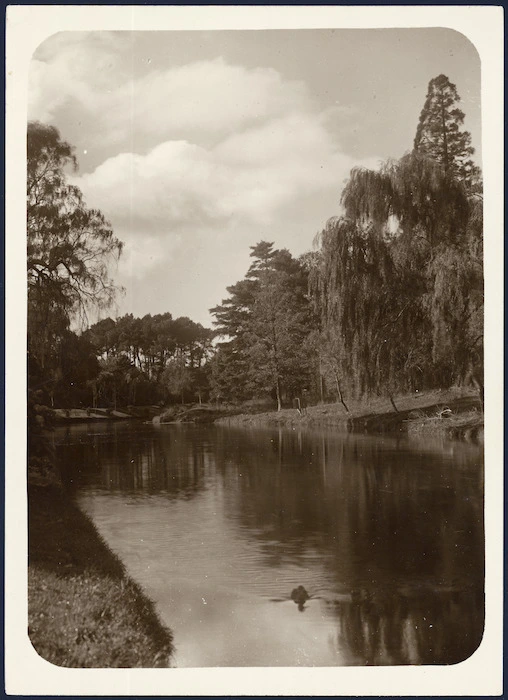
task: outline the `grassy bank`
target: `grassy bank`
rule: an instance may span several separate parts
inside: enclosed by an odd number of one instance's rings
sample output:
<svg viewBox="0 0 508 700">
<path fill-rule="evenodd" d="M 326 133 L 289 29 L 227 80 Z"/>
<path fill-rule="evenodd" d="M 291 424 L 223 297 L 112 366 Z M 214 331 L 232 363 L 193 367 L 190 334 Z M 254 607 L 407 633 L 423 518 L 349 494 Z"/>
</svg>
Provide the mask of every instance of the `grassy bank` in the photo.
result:
<svg viewBox="0 0 508 700">
<path fill-rule="evenodd" d="M 77 423 L 116 420 L 130 420 L 134 419 L 151 420 L 153 416 L 159 414 L 161 410 L 160 406 L 156 405 L 149 405 L 145 406 L 121 406 L 117 410 L 110 408 L 60 408 L 50 409 L 55 423 Z"/>
<path fill-rule="evenodd" d="M 242 414 L 218 418 L 215 422 L 224 425 L 250 427 L 267 425 L 276 426 L 326 426 L 375 433 L 388 433 L 433 434 L 446 437 L 481 440 L 483 435 L 483 416 L 478 396 L 469 390 L 449 389 L 394 397 L 395 409 L 389 398 L 375 398 L 370 400 L 347 401 L 349 411 L 340 403 L 318 405 L 309 407 L 301 414 L 295 409 Z"/>
<path fill-rule="evenodd" d="M 46 660 L 56 665 L 68 667 L 169 667 L 172 648 L 172 633 L 160 623 L 153 605 L 134 582 L 127 577 L 122 564 L 106 545 L 93 525 L 58 485 L 30 484 L 29 489 L 29 587 L 28 595 L 29 635 L 35 649 Z"/>
<path fill-rule="evenodd" d="M 183 423 L 192 423 L 207 424 L 214 423 L 217 419 L 235 416 L 245 409 L 233 406 L 217 407 L 211 404 L 204 404 L 200 405 L 174 405 L 167 408 L 159 415 L 153 418 L 154 424 Z"/>
<path fill-rule="evenodd" d="M 453 413 L 443 417 L 439 415 L 428 415 L 420 411 L 414 412 L 408 421 L 407 430 L 410 435 L 423 437 L 429 435 L 444 437 L 451 439 L 459 439 L 471 442 L 483 442 L 484 436 L 484 422 L 483 413 L 478 409 L 473 408 L 473 410 L 466 410 L 462 412 Z"/>
</svg>

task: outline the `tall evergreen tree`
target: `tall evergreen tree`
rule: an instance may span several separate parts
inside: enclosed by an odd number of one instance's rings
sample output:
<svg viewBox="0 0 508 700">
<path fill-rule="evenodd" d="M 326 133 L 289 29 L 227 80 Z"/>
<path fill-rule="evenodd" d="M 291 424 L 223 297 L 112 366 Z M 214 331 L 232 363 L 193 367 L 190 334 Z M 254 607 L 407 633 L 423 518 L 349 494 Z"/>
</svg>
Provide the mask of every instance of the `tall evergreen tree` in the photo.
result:
<svg viewBox="0 0 508 700">
<path fill-rule="evenodd" d="M 273 392 L 280 409 L 284 394 L 291 394 L 302 389 L 308 382 L 308 365 L 306 338 L 310 330 L 309 322 L 311 309 L 307 294 L 307 282 L 308 272 L 302 263 L 294 258 L 287 250 L 275 250 L 273 242 L 262 241 L 251 248 L 252 261 L 245 278 L 228 288 L 230 296 L 211 311 L 216 318 L 217 333 L 229 339 L 218 346 L 217 354 L 212 366 L 212 382 L 214 394 L 227 398 L 234 398 L 265 395 Z"/>
<path fill-rule="evenodd" d="M 274 390 L 279 411 L 282 406 L 283 391 L 299 393 L 308 382 L 308 363 L 305 350 L 305 339 L 309 332 L 310 306 L 306 296 L 307 288 L 307 274 L 303 267 L 291 255 L 286 249 L 274 252 L 269 265 L 259 271 L 259 286 L 247 335 L 248 347 L 248 355 L 251 361 L 249 373 L 252 387 L 266 391 Z"/>
<path fill-rule="evenodd" d="M 445 174 L 463 182 L 468 185 L 472 185 L 479 176 L 479 171 L 471 159 L 474 151 L 471 145 L 471 134 L 467 131 L 461 130 L 465 115 L 457 106 L 460 101 L 460 97 L 455 86 L 446 75 L 441 74 L 430 81 L 425 103 L 421 113 L 414 142 L 414 150 L 438 162 L 443 166 Z"/>
</svg>

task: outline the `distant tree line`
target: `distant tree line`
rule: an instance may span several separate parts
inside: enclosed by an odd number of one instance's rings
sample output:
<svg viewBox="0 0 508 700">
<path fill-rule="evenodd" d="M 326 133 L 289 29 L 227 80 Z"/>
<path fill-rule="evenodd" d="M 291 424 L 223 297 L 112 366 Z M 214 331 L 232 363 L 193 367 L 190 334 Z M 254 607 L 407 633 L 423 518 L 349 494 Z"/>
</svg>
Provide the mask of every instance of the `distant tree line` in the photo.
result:
<svg viewBox="0 0 508 700">
<path fill-rule="evenodd" d="M 64 407 L 116 408 L 129 405 L 142 405 L 162 402 L 199 401 L 208 396 L 207 363 L 211 357 L 213 332 L 185 317 L 173 319 L 170 313 L 138 317 L 128 314 L 115 320 L 108 317 L 94 324 L 79 335 L 68 329 L 63 330 L 50 357 L 49 365 L 43 375 L 32 358 L 32 387 L 37 376 L 46 377 L 38 386 L 39 397 L 51 406 Z"/>
<path fill-rule="evenodd" d="M 158 401 L 201 401 L 204 395 L 208 399 L 206 365 L 212 353 L 212 332 L 186 317 L 172 318 L 170 313 L 153 315 L 147 314 L 141 319 L 128 314 L 115 320 L 107 318 L 91 326 L 83 335 L 98 359 L 98 373 L 88 381 L 88 385 L 92 390 L 94 407 L 99 403 L 108 405 L 149 404 Z"/>
<path fill-rule="evenodd" d="M 101 213 L 87 208 L 79 189 L 66 183 L 65 170 L 76 165 L 72 147 L 63 141 L 55 127 L 30 122 L 28 130 L 27 234 L 28 238 L 28 362 L 31 403 L 59 406 L 108 406 L 210 400 L 238 402 L 269 397 L 280 408 L 306 392 L 315 400 L 339 400 L 347 410 L 347 398 L 378 394 L 394 397 L 398 393 L 459 384 L 474 384 L 483 395 L 483 206 L 481 173 L 472 160 L 471 135 L 462 129 L 464 118 L 455 86 L 443 74 L 431 80 L 411 151 L 399 160 L 382 163 L 378 170 L 354 168 L 342 192 L 342 215 L 330 219 L 316 240 L 316 249 L 297 258 L 265 239 L 251 247 L 251 263 L 244 278 L 227 288 L 228 296 L 212 309 L 215 330 L 170 314 L 105 318 L 79 334 L 71 330 L 71 320 L 81 317 L 85 326 L 89 308 L 108 309 L 117 290 L 109 276 L 110 263 L 119 257 L 123 248 Z"/>
</svg>

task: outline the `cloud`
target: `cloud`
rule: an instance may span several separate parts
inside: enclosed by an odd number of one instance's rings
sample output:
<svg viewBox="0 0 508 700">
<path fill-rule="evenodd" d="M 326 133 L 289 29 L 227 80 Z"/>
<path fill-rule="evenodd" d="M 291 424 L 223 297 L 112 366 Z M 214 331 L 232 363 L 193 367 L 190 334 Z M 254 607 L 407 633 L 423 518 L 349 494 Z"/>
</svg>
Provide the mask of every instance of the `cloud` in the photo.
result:
<svg viewBox="0 0 508 700">
<path fill-rule="evenodd" d="M 277 212 L 294 199 L 331 188 L 337 188 L 354 163 L 342 154 L 317 117 L 309 114 L 290 115 L 230 136 L 209 149 L 184 141 L 165 141 L 145 154 L 123 153 L 107 160 L 91 173 L 75 178 L 75 183 L 82 189 L 89 204 L 102 210 L 119 228 L 133 232 L 148 230 L 154 235 L 169 236 L 183 229 L 203 229 L 214 230 L 231 222 L 267 225 L 272 222 Z"/>
<path fill-rule="evenodd" d="M 64 110 L 75 110 L 75 114 L 93 112 L 99 105 L 101 95 L 107 95 L 128 77 L 119 56 L 114 49 L 118 47 L 113 34 L 108 32 L 63 32 L 52 36 L 38 48 L 31 62 L 29 76 L 28 109 L 30 119 L 56 123 Z"/>
<path fill-rule="evenodd" d="M 292 108 L 304 109 L 308 100 L 304 86 L 295 82 L 286 84 L 275 70 L 264 68 L 247 69 L 241 66 L 227 64 L 221 57 L 151 73 L 135 81 L 128 81 L 103 100 L 102 123 L 106 129 L 121 138 L 121 128 L 133 128 L 142 134 L 146 132 L 162 137 L 178 133 L 201 130 L 209 132 L 219 132 L 241 128 L 247 124 L 283 113 Z M 129 118 L 127 125 L 122 117 L 127 114 Z"/>
<path fill-rule="evenodd" d="M 101 209 L 123 235 L 134 242 L 134 235 L 150 235 L 153 240 L 203 232 L 271 224 L 280 210 L 296 199 L 338 187 L 354 163 L 343 153 L 330 125 L 330 110 L 319 110 L 303 81 L 287 80 L 273 69 L 228 64 L 222 57 L 155 69 L 142 61 L 139 53 L 129 49 L 129 41 L 117 33 L 68 33 L 57 34 L 37 50 L 31 71 L 31 117 L 62 124 L 83 124 L 77 131 L 80 139 L 87 139 L 78 146 L 89 151 L 95 147 L 97 167 L 75 179 L 91 206 Z"/>
<path fill-rule="evenodd" d="M 310 247 L 314 233 L 335 210 L 330 208 L 337 199 L 340 186 L 353 164 L 340 150 L 316 114 L 290 114 L 228 137 L 208 148 L 184 141 L 164 141 L 145 154 L 123 153 L 108 159 L 92 172 L 74 177 L 74 181 L 82 190 L 88 205 L 100 209 L 112 223 L 115 233 L 126 245 L 119 267 L 119 280 L 126 288 L 125 309 L 142 313 L 156 304 L 176 305 L 185 313 L 205 323 L 208 315 L 201 307 L 211 307 L 225 296 L 224 288 L 243 276 L 248 266 L 249 247 L 261 239 L 276 240 L 278 245 L 301 251 Z M 312 209 L 312 197 L 328 195 L 328 202 L 319 214 Z M 149 306 L 142 308 L 140 298 L 150 298 Z M 208 291 L 210 301 L 203 301 L 203 287 Z M 310 205 L 302 212 L 304 201 Z"/>
<path fill-rule="evenodd" d="M 153 68 L 147 63 L 142 66 L 125 52 L 112 51 L 106 38 L 80 33 L 69 33 L 52 38 L 48 46 L 43 45 L 36 54 L 30 70 L 29 118 L 56 123 L 65 114 L 65 119 L 94 122 L 93 138 L 99 145 L 121 143 L 125 140 L 155 143 L 188 135 L 192 133 L 224 134 L 294 110 L 310 110 L 313 102 L 304 83 L 284 80 L 277 71 L 266 67 L 249 68 L 228 63 L 221 57 L 162 68 Z"/>
<path fill-rule="evenodd" d="M 140 314 L 170 306 L 174 312 L 206 320 L 206 310 L 225 295 L 224 288 L 243 276 L 249 264 L 249 247 L 264 238 L 298 253 L 311 247 L 314 234 L 337 209 L 341 186 L 355 162 L 342 151 L 337 123 L 341 118 L 339 106 L 319 107 L 305 83 L 286 79 L 274 69 L 233 65 L 218 57 L 168 67 L 140 64 L 140 54 L 126 49 L 126 40 L 112 33 L 57 35 L 39 49 L 32 64 L 30 117 L 52 122 L 79 151 L 86 152 L 84 172 L 71 178 L 82 190 L 88 206 L 100 209 L 112 224 L 116 235 L 126 244 L 118 269 L 118 281 L 128 289 L 124 309 Z"/>
</svg>

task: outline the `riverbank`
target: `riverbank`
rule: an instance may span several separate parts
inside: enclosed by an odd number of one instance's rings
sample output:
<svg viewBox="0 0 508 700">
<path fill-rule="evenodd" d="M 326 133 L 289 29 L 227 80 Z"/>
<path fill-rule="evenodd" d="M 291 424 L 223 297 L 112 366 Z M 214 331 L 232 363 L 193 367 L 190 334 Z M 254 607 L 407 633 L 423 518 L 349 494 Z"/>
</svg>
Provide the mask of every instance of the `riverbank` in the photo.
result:
<svg viewBox="0 0 508 700">
<path fill-rule="evenodd" d="M 55 423 L 76 423 L 119 420 L 150 420 L 161 411 L 161 407 L 157 405 L 149 405 L 147 406 L 134 406 L 120 407 L 118 410 L 110 408 L 72 408 L 66 409 L 62 408 L 46 409 L 50 411 Z"/>
<path fill-rule="evenodd" d="M 225 404 L 217 406 L 213 404 L 199 404 L 173 405 L 163 409 L 157 405 L 136 407 L 130 406 L 115 411 L 111 409 L 54 409 L 53 414 L 57 423 L 78 422 L 104 420 L 139 420 L 150 421 L 155 425 L 173 423 L 212 424 L 247 427 L 273 425 L 293 427 L 299 425 L 335 427 L 356 432 L 383 433 L 404 433 L 421 436 L 428 435 L 479 442 L 483 441 L 483 413 L 478 395 L 470 390 L 454 388 L 393 397 L 393 404 L 388 397 L 356 401 L 348 399 L 347 408 L 340 403 L 324 404 L 309 407 L 301 413 L 295 409 L 267 410 L 266 404 L 249 403 L 242 405 Z"/>
<path fill-rule="evenodd" d="M 121 562 L 106 545 L 93 525 L 57 483 L 46 483 L 41 477 L 29 484 L 29 543 L 28 602 L 29 636 L 34 647 L 41 657 L 58 666 L 84 668 L 129 668 L 168 667 L 173 649 L 171 632 L 159 621 L 153 604 L 127 575 Z"/>
<path fill-rule="evenodd" d="M 199 405 L 174 405 L 167 408 L 159 415 L 154 417 L 151 421 L 155 424 L 186 423 L 209 424 L 216 422 L 218 419 L 231 417 L 240 414 L 244 415 L 245 407 L 229 406 L 223 407 L 219 407 L 209 404 L 203 404 Z"/>
<path fill-rule="evenodd" d="M 451 389 L 394 397 L 395 410 L 389 398 L 378 398 L 367 401 L 348 401 L 348 410 L 340 403 L 318 405 L 306 408 L 301 414 L 295 409 L 240 414 L 218 418 L 215 423 L 221 425 L 248 427 L 263 426 L 310 426 L 335 427 L 356 432 L 383 433 L 404 433 L 421 436 L 426 434 L 455 439 L 464 439 L 474 441 L 483 441 L 483 414 L 478 396 L 469 390 Z"/>
</svg>

